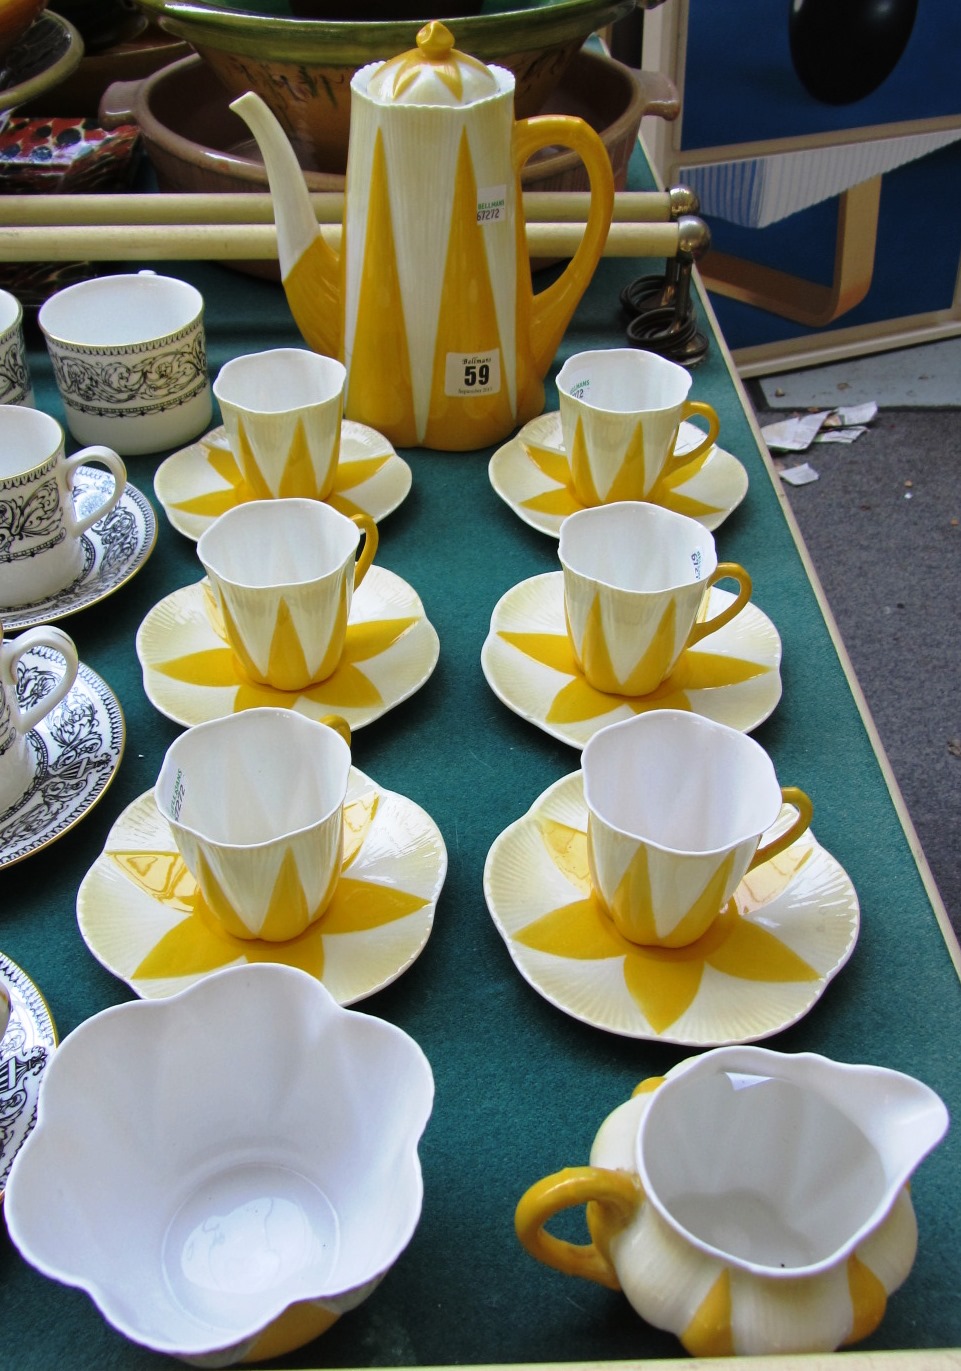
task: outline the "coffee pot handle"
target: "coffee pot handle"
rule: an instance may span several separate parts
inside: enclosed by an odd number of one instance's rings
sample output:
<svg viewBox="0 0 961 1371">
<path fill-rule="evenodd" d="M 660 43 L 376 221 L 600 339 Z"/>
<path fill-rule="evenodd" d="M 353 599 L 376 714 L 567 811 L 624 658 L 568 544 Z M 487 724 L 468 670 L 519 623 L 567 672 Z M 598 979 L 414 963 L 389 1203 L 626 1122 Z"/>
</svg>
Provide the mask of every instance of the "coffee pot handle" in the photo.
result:
<svg viewBox="0 0 961 1371">
<path fill-rule="evenodd" d="M 607 239 L 613 214 L 615 189 L 611 162 L 600 136 L 588 123 L 573 115 L 539 115 L 515 123 L 513 149 L 515 171 L 518 176 L 529 157 L 542 148 L 560 145 L 574 151 L 584 162 L 589 177 L 590 199 L 584 234 L 569 264 L 552 284 L 534 296 L 530 332 L 531 355 L 539 375 L 544 376 L 554 357 L 568 323 L 590 281 Z M 518 251 L 526 250 L 521 232 Z"/>
<path fill-rule="evenodd" d="M 576 1244 L 556 1237 L 547 1232 L 544 1225 L 561 1210 L 583 1204 L 588 1205 L 588 1221 L 592 1231 L 615 1232 L 631 1221 L 644 1197 L 638 1178 L 628 1173 L 590 1166 L 565 1168 L 537 1182 L 521 1197 L 515 1212 L 515 1227 L 519 1240 L 530 1254 L 545 1264 L 566 1274 L 579 1276 L 615 1290 L 622 1288 L 608 1255 L 595 1242 Z M 591 1211 L 596 1205 L 594 1224 Z"/>
</svg>

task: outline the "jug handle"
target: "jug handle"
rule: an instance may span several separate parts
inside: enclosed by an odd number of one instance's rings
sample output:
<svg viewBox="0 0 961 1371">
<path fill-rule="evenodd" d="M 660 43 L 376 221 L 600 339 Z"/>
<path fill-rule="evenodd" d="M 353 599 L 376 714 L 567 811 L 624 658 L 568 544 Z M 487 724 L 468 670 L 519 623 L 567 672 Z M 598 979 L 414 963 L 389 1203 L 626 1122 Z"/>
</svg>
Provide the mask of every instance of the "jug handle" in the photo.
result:
<svg viewBox="0 0 961 1371">
<path fill-rule="evenodd" d="M 545 1264 L 567 1274 L 585 1278 L 615 1290 L 621 1289 L 613 1264 L 594 1242 L 579 1244 L 560 1239 L 548 1233 L 544 1227 L 548 1220 L 563 1209 L 582 1204 L 595 1204 L 600 1207 L 605 1232 L 617 1231 L 632 1220 L 643 1197 L 643 1191 L 637 1178 L 629 1173 L 590 1166 L 565 1168 L 537 1182 L 520 1198 L 515 1213 L 515 1229 L 520 1242 L 530 1254 Z"/>
<path fill-rule="evenodd" d="M 515 170 L 519 177 L 524 164 L 535 151 L 548 146 L 561 145 L 577 153 L 587 168 L 590 187 L 590 201 L 584 234 L 572 258 L 556 281 L 534 296 L 534 309 L 530 326 L 531 353 L 539 374 L 544 375 L 553 359 L 567 325 L 589 282 L 607 239 L 614 207 L 614 180 L 610 159 L 601 139 L 591 126 L 571 115 L 539 115 L 515 123 L 513 150 Z M 519 218 L 519 255 L 526 252 L 526 241 L 522 235 L 523 223 Z"/>
</svg>

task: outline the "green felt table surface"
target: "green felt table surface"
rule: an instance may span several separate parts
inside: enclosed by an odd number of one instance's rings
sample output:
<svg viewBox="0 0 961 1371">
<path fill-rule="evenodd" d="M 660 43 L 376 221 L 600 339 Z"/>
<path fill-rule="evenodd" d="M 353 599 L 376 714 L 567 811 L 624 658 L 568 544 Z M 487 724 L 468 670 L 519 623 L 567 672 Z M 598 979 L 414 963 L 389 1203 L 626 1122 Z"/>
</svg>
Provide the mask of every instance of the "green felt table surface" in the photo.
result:
<svg viewBox="0 0 961 1371">
<path fill-rule="evenodd" d="M 378 561 L 414 585 L 440 637 L 440 660 L 431 678 L 415 696 L 354 736 L 354 762 L 377 781 L 416 800 L 438 823 L 449 853 L 448 874 L 427 948 L 405 975 L 360 1007 L 399 1024 L 423 1046 L 436 1076 L 436 1102 L 421 1148 L 425 1186 L 423 1213 L 412 1243 L 372 1297 L 317 1342 L 286 1359 L 286 1365 L 346 1366 L 628 1359 L 684 1355 L 674 1337 L 643 1325 L 620 1294 L 549 1271 L 524 1253 L 512 1232 L 515 1203 L 531 1182 L 563 1166 L 584 1163 L 600 1121 L 640 1082 L 690 1055 L 692 1049 L 608 1035 L 568 1016 L 540 997 L 517 973 L 486 907 L 481 876 L 489 846 L 548 786 L 579 768 L 579 753 L 510 712 L 494 695 L 481 672 L 480 655 L 494 605 L 522 579 L 558 569 L 556 541 L 528 527 L 495 495 L 488 478 L 489 451 L 460 454 L 410 451 L 413 489 L 403 505 L 382 522 Z M 814 833 L 849 873 L 859 896 L 863 927 L 853 957 L 808 1016 L 766 1044 L 789 1053 L 810 1049 L 847 1061 L 883 1064 L 917 1075 L 940 1093 L 953 1114 L 961 1110 L 961 992 L 956 972 L 866 729 L 721 348 L 715 342 L 694 378 L 692 395 L 717 407 L 722 445 L 744 462 L 751 483 L 745 502 L 716 532 L 719 556 L 744 562 L 754 579 L 754 599 L 778 627 L 783 643 L 783 698 L 755 736 L 773 756 L 781 782 L 804 787 L 815 801 Z M 122 808 L 153 785 L 166 747 L 181 729 L 154 710 L 144 693 L 133 639 L 144 616 L 167 592 L 201 578 L 194 544 L 171 528 L 152 492 L 158 457 L 129 459 L 129 479 L 154 502 L 160 524 L 156 548 L 143 570 L 112 597 L 63 621 L 85 661 L 105 678 L 121 702 L 128 730 L 122 766 L 102 801 L 57 843 L 0 873 L 0 950 L 27 970 L 47 999 L 62 1037 L 99 1010 L 132 996 L 86 949 L 76 922 L 76 891 Z M 912 1188 L 921 1234 L 916 1264 L 867 1349 L 918 1349 L 961 1345 L 960 1138 L 956 1127 L 917 1173 Z M 5 1237 L 0 1238 L 0 1324 L 6 1365 L 144 1368 L 163 1360 L 132 1345 L 108 1327 L 85 1295 L 50 1282 L 27 1266 Z M 204 291 L 210 373 L 239 353 L 299 342 L 280 287 L 213 265 L 176 262 L 162 268 L 195 282 Z M 649 263 L 607 258 L 567 332 L 550 377 L 571 352 L 623 341 L 617 291 Z M 32 365 L 39 407 L 63 419 L 46 356 L 33 337 Z M 551 380 L 546 407 L 557 405 Z"/>
</svg>

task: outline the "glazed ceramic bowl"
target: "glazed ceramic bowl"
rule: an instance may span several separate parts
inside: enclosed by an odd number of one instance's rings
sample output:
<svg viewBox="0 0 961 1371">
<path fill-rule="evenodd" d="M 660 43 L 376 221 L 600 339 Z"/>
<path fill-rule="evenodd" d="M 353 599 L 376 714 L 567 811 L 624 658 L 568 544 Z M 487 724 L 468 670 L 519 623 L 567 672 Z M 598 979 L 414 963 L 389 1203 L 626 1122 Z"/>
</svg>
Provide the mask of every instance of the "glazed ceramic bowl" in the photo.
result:
<svg viewBox="0 0 961 1371">
<path fill-rule="evenodd" d="M 37 17 L 45 5 L 46 0 L 0 0 L 0 58 L 4 57 L 9 50 L 15 45 Z"/>
<path fill-rule="evenodd" d="M 3 71 L 3 84 L 0 90 L 0 112 L 15 108 L 45 94 L 67 78 L 81 62 L 84 50 L 81 37 L 73 25 L 52 11 L 42 11 L 18 38 L 7 52 L 0 55 Z"/>
<path fill-rule="evenodd" d="M 286 0 L 261 0 L 258 14 L 236 5 L 198 0 L 137 0 L 167 30 L 190 43 L 214 71 L 233 98 L 253 89 L 277 115 L 306 168 L 331 172 L 345 171 L 349 127 L 350 79 L 360 66 L 414 48 L 417 30 L 426 19 L 445 17 L 426 8 L 423 19 L 364 22 L 330 22 L 292 17 Z M 539 111 L 589 33 L 631 11 L 634 0 L 485 0 L 480 14 L 450 20 L 457 47 L 484 61 L 511 69 L 517 82 L 515 107 L 520 119 Z"/>
<path fill-rule="evenodd" d="M 3 1200 L 8 1230 L 24 1257 L 47 1276 L 87 1292 L 111 1325 L 139 1345 L 201 1365 L 219 1366 L 276 1357 L 311 1340 L 369 1295 L 409 1242 L 419 1219 L 423 1194 L 417 1146 L 432 1107 L 433 1080 L 426 1058 L 411 1038 L 390 1023 L 339 1006 L 319 981 L 292 967 L 262 963 L 217 971 L 169 999 L 123 1003 L 95 1015 L 64 1039 L 50 1063 L 40 1094 L 37 1125 L 15 1160 Z"/>
</svg>

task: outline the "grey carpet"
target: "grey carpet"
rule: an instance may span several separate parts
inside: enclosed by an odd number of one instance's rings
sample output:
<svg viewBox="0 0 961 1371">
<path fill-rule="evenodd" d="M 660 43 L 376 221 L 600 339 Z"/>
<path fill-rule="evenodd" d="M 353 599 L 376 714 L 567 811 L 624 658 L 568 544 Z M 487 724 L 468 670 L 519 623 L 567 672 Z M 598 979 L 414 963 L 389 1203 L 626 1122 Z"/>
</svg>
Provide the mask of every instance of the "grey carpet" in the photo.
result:
<svg viewBox="0 0 961 1371">
<path fill-rule="evenodd" d="M 956 934 L 961 935 L 961 617 L 958 588 L 961 571 L 961 411 L 954 409 L 882 409 L 866 434 L 851 445 L 815 445 L 804 454 L 776 460 L 777 467 L 808 461 L 820 474 L 816 483 L 785 488 Z M 756 381 L 747 385 L 761 425 L 784 419 L 785 411 L 764 409 L 764 394 Z"/>
</svg>

